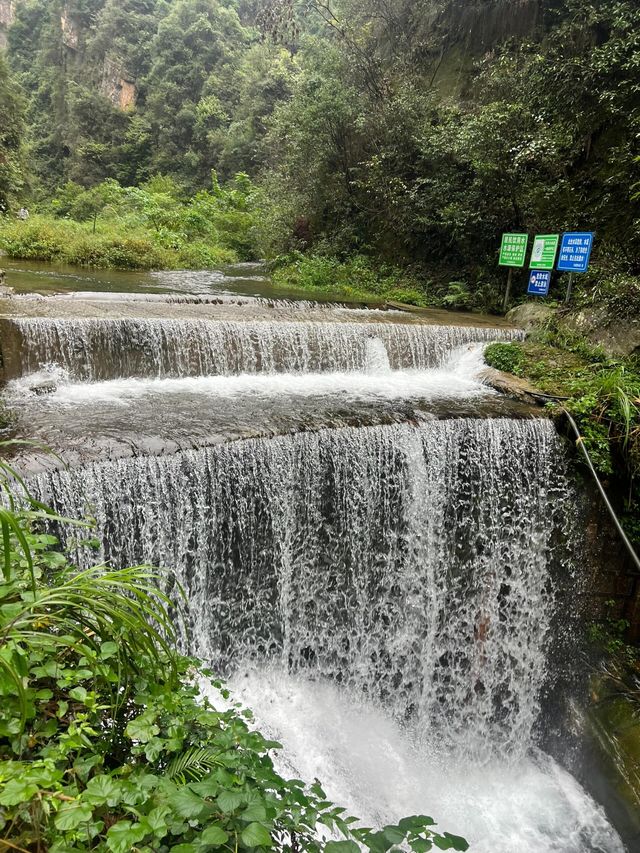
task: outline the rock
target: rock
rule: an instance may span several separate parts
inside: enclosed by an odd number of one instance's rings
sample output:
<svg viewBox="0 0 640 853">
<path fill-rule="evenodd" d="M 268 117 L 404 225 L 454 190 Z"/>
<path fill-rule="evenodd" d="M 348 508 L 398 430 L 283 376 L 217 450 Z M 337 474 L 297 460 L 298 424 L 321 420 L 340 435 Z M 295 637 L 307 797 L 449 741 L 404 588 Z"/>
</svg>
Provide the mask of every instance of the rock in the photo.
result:
<svg viewBox="0 0 640 853">
<path fill-rule="evenodd" d="M 51 379 L 45 379 L 40 381 L 36 382 L 29 386 L 29 390 L 36 395 L 43 395 L 52 393 L 57 390 L 57 384 L 55 380 Z"/>
<path fill-rule="evenodd" d="M 529 332 L 535 327 L 544 323 L 555 313 L 553 308 L 540 303 L 527 302 L 513 308 L 506 315 L 506 320 L 512 324 Z"/>
<path fill-rule="evenodd" d="M 536 405 L 544 405 L 550 398 L 538 391 L 525 379 L 487 366 L 481 373 L 481 378 L 483 382 L 491 387 L 498 392 L 518 401 Z"/>
<path fill-rule="evenodd" d="M 564 319 L 565 325 L 587 337 L 592 343 L 601 346 L 607 354 L 613 357 L 626 357 L 640 352 L 640 317 L 619 318 L 612 316 L 603 308 L 595 308 L 577 311 Z"/>
</svg>

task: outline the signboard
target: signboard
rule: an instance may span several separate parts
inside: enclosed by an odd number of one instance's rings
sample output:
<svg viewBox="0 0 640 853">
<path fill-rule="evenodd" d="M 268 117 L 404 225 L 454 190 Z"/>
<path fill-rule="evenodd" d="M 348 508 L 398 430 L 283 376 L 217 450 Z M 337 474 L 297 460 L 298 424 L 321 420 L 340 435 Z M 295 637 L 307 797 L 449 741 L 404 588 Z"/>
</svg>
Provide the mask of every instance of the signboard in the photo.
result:
<svg viewBox="0 0 640 853">
<path fill-rule="evenodd" d="M 500 252 L 499 265 L 513 267 L 523 267 L 525 263 L 528 238 L 528 234 L 510 233 L 502 235 L 502 240 Z"/>
<path fill-rule="evenodd" d="M 553 270 L 559 241 L 559 235 L 535 235 L 529 267 L 532 269 L 543 270 Z"/>
<path fill-rule="evenodd" d="M 551 272 L 544 270 L 532 270 L 530 274 L 528 289 L 528 294 L 540 296 L 544 296 L 548 295 L 551 279 Z"/>
<path fill-rule="evenodd" d="M 579 273 L 583 273 L 587 271 L 593 242 L 593 233 L 589 232 L 571 232 L 563 234 L 557 268 L 560 271 Z"/>
</svg>

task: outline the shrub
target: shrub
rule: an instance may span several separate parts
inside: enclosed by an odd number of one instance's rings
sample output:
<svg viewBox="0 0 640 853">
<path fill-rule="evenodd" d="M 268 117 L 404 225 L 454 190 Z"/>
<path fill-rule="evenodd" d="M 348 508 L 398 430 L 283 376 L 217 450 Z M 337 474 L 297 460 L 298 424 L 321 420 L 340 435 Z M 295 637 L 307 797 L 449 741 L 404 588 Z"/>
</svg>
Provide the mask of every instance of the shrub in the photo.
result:
<svg viewBox="0 0 640 853">
<path fill-rule="evenodd" d="M 506 343 L 497 343 L 489 344 L 485 349 L 484 356 L 487 364 L 496 369 L 519 376 L 523 374 L 523 364 L 525 360 L 524 353 L 520 344 L 516 342 L 510 342 Z"/>
</svg>

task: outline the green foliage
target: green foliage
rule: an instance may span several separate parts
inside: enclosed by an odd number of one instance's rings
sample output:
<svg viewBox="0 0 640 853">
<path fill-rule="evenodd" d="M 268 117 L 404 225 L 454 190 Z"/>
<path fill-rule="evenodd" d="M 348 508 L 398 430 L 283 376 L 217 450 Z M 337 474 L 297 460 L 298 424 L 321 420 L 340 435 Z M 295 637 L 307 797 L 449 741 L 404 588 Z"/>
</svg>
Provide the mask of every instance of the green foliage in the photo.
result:
<svg viewBox="0 0 640 853">
<path fill-rule="evenodd" d="M 56 194 L 48 206 L 53 215 L 32 216 L 27 222 L 0 221 L 0 246 L 13 257 L 61 261 L 74 264 L 129 269 L 144 268 L 205 268 L 242 259 L 254 259 L 255 190 L 247 175 L 240 174 L 223 189 L 214 174 L 212 190 L 199 192 L 192 198 L 184 197 L 182 191 L 171 178 L 157 176 L 138 188 L 121 186 L 117 181 L 107 180 L 87 190 L 69 181 Z"/>
<path fill-rule="evenodd" d="M 25 105 L 16 83 L 10 76 L 5 60 L 0 53 L 0 137 L 0 214 L 8 209 L 17 195 L 21 193 L 25 186 L 23 148 L 23 138 L 25 133 L 24 118 Z"/>
<path fill-rule="evenodd" d="M 625 497 L 622 518 L 631 538 L 640 544 L 640 364 L 637 359 L 618 360 L 608 357 L 603 350 L 590 344 L 586 339 L 555 318 L 540 327 L 524 342 L 492 344 L 485 349 L 485 358 L 491 366 L 525 377 L 540 391 L 559 398 L 563 407 L 572 414 L 577 423 L 593 462 L 600 474 L 617 480 Z"/>
<path fill-rule="evenodd" d="M 487 364 L 496 369 L 519 376 L 522 376 L 525 357 L 522 347 L 516 342 L 510 342 L 506 343 L 496 343 L 490 344 L 485 348 L 484 355 Z"/>
<path fill-rule="evenodd" d="M 272 277 L 275 284 L 308 291 L 371 301 L 391 300 L 421 306 L 429 304 L 427 295 L 418 282 L 402 271 L 388 266 L 376 265 L 371 259 L 359 255 L 342 262 L 335 258 L 294 252 L 276 259 L 272 265 Z"/>
<path fill-rule="evenodd" d="M 182 853 L 221 848 L 231 851 L 268 850 L 346 853 L 361 849 L 382 853 L 399 844 L 417 853 L 434 849 L 466 850 L 469 846 L 460 837 L 435 832 L 432 818 L 417 815 L 376 832 L 356 826 L 356 820 L 328 801 L 318 782 L 307 789 L 301 781 L 284 779 L 275 771 L 270 753 L 279 746 L 248 727 L 249 713 L 230 703 L 223 685 L 212 682 L 222 711 L 200 690 L 199 681 L 210 676 L 197 662 L 175 653 L 169 601 L 157 588 L 158 576 L 145 567 L 113 571 L 103 566 L 81 571 L 70 564 L 42 523 L 56 519 L 22 490 L 17 500 L 12 490 L 16 474 L 2 461 L 0 482 L 11 505 L 0 513 L 3 576 L 0 591 L 0 842 L 10 849 L 57 852 L 90 850 L 119 853 L 173 850 Z M 322 843 L 315 829 L 321 825 L 345 840 Z"/>
</svg>

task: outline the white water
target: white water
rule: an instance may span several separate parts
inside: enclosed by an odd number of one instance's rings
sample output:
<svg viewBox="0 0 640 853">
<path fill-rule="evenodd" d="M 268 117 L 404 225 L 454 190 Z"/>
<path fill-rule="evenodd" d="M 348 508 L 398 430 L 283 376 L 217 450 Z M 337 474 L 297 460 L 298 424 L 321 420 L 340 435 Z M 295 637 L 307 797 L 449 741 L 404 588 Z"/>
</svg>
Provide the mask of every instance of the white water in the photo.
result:
<svg viewBox="0 0 640 853">
<path fill-rule="evenodd" d="M 329 798 L 342 805 L 369 827 L 395 822 L 407 814 L 430 814 L 438 823 L 440 829 L 465 836 L 473 853 L 621 853 L 624 848 L 602 811 L 574 779 L 546 754 L 534 749 L 514 762 L 496 758 L 488 765 L 479 766 L 443 752 L 439 739 L 397 723 L 383 708 L 331 683 L 306 680 L 277 669 L 250 670 L 237 672 L 229 684 L 235 699 L 254 710 L 256 728 L 282 744 L 285 749 L 276 755 L 276 765 L 281 774 L 310 781 L 319 778 Z"/>
<path fill-rule="evenodd" d="M 520 333 L 510 329 L 387 323 L 287 321 L 221 321 L 186 319 L 86 319 L 18 318 L 13 321 L 22 338 L 22 374 L 37 371 L 45 364 L 55 363 L 66 369 L 74 379 L 94 381 L 123 377 L 177 377 L 250 373 L 290 373 L 366 371 L 372 338 L 378 338 L 386 351 L 390 366 L 396 369 L 425 369 L 443 366 L 455 348 L 468 343 L 510 339 Z"/>
<path fill-rule="evenodd" d="M 196 395 L 200 398 L 215 397 L 226 400 L 249 395 L 257 402 L 283 396 L 307 397 L 332 396 L 346 401 L 468 399 L 492 396 L 494 392 L 479 379 L 483 366 L 482 345 L 470 344 L 455 351 L 441 369 L 407 370 L 392 370 L 384 343 L 378 338 L 366 338 L 363 372 L 299 373 L 254 373 L 156 379 L 122 378 L 99 382 L 73 382 L 66 370 L 55 364 L 46 365 L 40 370 L 9 382 L 6 389 L 7 398 L 14 402 L 27 401 L 38 395 L 46 406 L 71 406 L 88 403 L 109 402 L 117 406 L 133 405 L 143 397 L 157 397 L 159 401 L 169 395 Z M 44 399 L 41 395 L 43 390 L 49 390 Z"/>
</svg>

